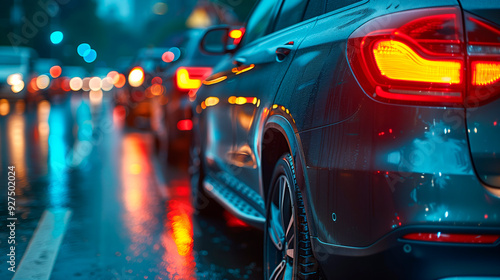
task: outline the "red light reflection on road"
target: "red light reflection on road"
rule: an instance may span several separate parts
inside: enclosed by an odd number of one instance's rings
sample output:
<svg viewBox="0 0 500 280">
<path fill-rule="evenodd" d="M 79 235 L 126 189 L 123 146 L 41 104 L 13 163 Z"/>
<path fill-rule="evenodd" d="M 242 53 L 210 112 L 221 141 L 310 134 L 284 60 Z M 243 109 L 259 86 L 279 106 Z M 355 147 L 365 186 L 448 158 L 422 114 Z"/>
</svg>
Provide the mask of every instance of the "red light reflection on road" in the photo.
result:
<svg viewBox="0 0 500 280">
<path fill-rule="evenodd" d="M 188 187 L 188 180 L 173 180 L 170 185 L 173 198 L 167 203 L 167 218 L 165 222 L 165 231 L 161 241 L 165 249 L 165 253 L 163 256 L 163 264 L 167 271 L 168 275 L 174 279 L 195 279 L 195 273 L 196 265 L 193 254 L 193 226 L 192 215 L 194 211 L 190 202 L 190 193 L 185 191 Z"/>
<path fill-rule="evenodd" d="M 152 234 L 151 230 L 155 224 L 159 224 L 159 220 L 154 216 L 158 213 L 153 202 L 154 197 L 150 197 L 150 178 L 152 178 L 152 170 L 149 161 L 148 152 L 144 135 L 138 134 L 129 134 L 124 137 L 122 145 L 122 155 L 121 178 L 123 189 L 123 198 L 125 210 L 123 217 L 126 226 L 130 233 L 132 243 L 136 245 L 134 251 L 134 255 L 139 255 L 142 251 L 144 246 L 137 246 L 140 245 L 149 244 L 152 240 Z"/>
<path fill-rule="evenodd" d="M 182 256 L 186 256 L 192 252 L 193 242 L 193 232 L 191 219 L 183 208 L 182 203 L 174 200 L 169 203 L 170 210 L 167 215 L 167 216 L 171 224 L 172 236 L 175 243 L 177 247 L 177 252 Z"/>
</svg>

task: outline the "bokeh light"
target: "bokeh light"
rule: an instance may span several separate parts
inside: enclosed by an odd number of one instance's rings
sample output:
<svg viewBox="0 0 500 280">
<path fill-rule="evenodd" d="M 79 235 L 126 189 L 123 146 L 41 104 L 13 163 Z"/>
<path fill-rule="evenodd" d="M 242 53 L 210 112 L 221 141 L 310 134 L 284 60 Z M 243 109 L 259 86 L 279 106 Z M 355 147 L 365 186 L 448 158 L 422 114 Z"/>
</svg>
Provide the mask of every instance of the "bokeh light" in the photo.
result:
<svg viewBox="0 0 500 280">
<path fill-rule="evenodd" d="M 162 78 L 160 77 L 154 77 L 151 82 L 151 84 L 162 84 L 163 82 Z"/>
<path fill-rule="evenodd" d="M 173 52 L 169 51 L 165 52 L 162 56 L 162 59 L 164 62 L 169 63 L 173 61 L 174 61 L 175 57 L 175 54 Z"/>
<path fill-rule="evenodd" d="M 90 63 L 94 62 L 96 60 L 97 56 L 97 52 L 95 50 L 91 49 L 85 57 L 84 55 L 84 58 L 85 62 Z"/>
<path fill-rule="evenodd" d="M 102 101 L 103 96 L 103 92 L 100 90 L 96 90 L 98 91 L 90 91 L 89 96 L 90 103 L 95 105 L 101 103 Z"/>
<path fill-rule="evenodd" d="M 116 88 L 121 88 L 125 85 L 126 81 L 125 75 L 121 74 L 119 74 L 118 79 L 118 81 L 114 84 Z"/>
<path fill-rule="evenodd" d="M 21 80 L 19 81 L 15 84 L 11 86 L 11 88 L 12 92 L 17 93 L 21 92 L 24 88 L 25 85 L 23 81 Z"/>
<path fill-rule="evenodd" d="M 68 78 L 63 78 L 61 84 L 61 88 L 66 92 L 72 91 L 71 90 L 70 83 L 70 79 Z"/>
<path fill-rule="evenodd" d="M 117 83 L 119 79 L 119 73 L 116 71 L 110 71 L 107 75 L 108 78 L 110 78 L 113 85 Z"/>
<path fill-rule="evenodd" d="M 175 57 L 174 60 L 174 61 L 178 60 L 181 56 L 181 51 L 180 49 L 176 47 L 173 47 L 168 50 L 173 53 Z"/>
<path fill-rule="evenodd" d="M 82 89 L 83 83 L 82 79 L 78 77 L 75 77 L 70 80 L 70 86 L 71 90 L 76 91 L 78 91 Z"/>
<path fill-rule="evenodd" d="M 91 78 L 87 77 L 85 78 L 84 78 L 82 82 L 83 82 L 82 85 L 82 90 L 87 91 L 91 90 L 90 89 L 89 82 L 90 84 L 90 79 Z"/>
<path fill-rule="evenodd" d="M 84 57 L 88 55 L 91 49 L 91 47 L 90 45 L 86 43 L 82 43 L 77 47 L 77 51 L 80 56 Z"/>
<path fill-rule="evenodd" d="M 158 84 L 153 84 L 150 88 L 152 95 L 157 96 L 162 95 L 164 92 L 164 87 L 162 85 Z"/>
<path fill-rule="evenodd" d="M 90 90 L 95 91 L 99 91 L 101 89 L 102 85 L 102 80 L 98 77 L 92 77 L 89 82 L 89 86 Z"/>
<path fill-rule="evenodd" d="M 159 2 L 155 4 L 152 9 L 154 14 L 161 15 L 165 15 L 168 10 L 168 5 L 162 2 Z"/>
<path fill-rule="evenodd" d="M 23 77 L 22 76 L 21 74 L 17 73 L 13 74 L 12 74 L 7 77 L 7 84 L 12 86 L 13 85 L 14 85 L 20 81 L 21 81 Z"/>
<path fill-rule="evenodd" d="M 31 93 L 34 93 L 38 91 L 39 89 L 37 85 L 36 86 L 37 78 L 35 77 L 31 79 L 28 87 L 28 91 Z"/>
<path fill-rule="evenodd" d="M 0 115 L 2 116 L 6 116 L 10 111 L 10 105 L 7 99 L 1 99 L 0 102 Z"/>
<path fill-rule="evenodd" d="M 25 84 L 23 80 L 21 79 L 23 78 L 21 74 L 17 73 L 13 74 L 12 74 L 7 77 L 7 84 L 11 86 L 11 88 L 12 92 L 17 93 L 21 92 L 24 88 Z"/>
<path fill-rule="evenodd" d="M 134 67 L 131 71 L 128 78 L 129 82 L 129 84 L 133 87 L 138 87 L 142 85 L 144 81 L 144 70 L 140 67 Z"/>
<path fill-rule="evenodd" d="M 64 37 L 63 33 L 60 31 L 55 31 L 50 35 L 50 39 L 53 44 L 57 44 L 61 43 Z"/>
<path fill-rule="evenodd" d="M 49 87 L 50 83 L 50 78 L 46 75 L 40 75 L 37 79 L 36 83 L 37 87 L 41 90 L 43 90 Z"/>
<path fill-rule="evenodd" d="M 17 100 L 15 104 L 15 110 L 16 114 L 23 114 L 26 108 L 26 104 L 24 100 L 20 99 L 22 100 Z"/>
<path fill-rule="evenodd" d="M 61 67 L 57 65 L 52 67 L 51 66 L 49 73 L 50 71 L 50 75 L 54 78 L 58 78 L 61 75 L 62 71 Z"/>
<path fill-rule="evenodd" d="M 111 78 L 107 77 L 103 78 L 105 79 L 102 79 L 101 87 L 103 91 L 110 91 L 113 87 L 113 83 Z"/>
</svg>

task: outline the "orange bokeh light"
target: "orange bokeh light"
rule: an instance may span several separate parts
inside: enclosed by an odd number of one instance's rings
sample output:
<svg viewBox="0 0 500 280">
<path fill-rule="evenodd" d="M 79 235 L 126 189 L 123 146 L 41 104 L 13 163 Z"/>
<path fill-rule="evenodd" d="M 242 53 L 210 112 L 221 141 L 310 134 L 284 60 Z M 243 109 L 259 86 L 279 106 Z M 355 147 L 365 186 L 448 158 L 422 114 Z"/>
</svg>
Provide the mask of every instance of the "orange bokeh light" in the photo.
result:
<svg viewBox="0 0 500 280">
<path fill-rule="evenodd" d="M 126 81 L 125 75 L 121 74 L 119 74 L 118 79 L 118 81 L 114 84 L 116 88 L 121 88 L 125 85 Z"/>
<path fill-rule="evenodd" d="M 54 78 L 58 78 L 62 73 L 62 68 L 60 66 L 56 65 L 56 66 L 51 67 L 49 73 L 50 71 L 50 75 Z"/>
</svg>

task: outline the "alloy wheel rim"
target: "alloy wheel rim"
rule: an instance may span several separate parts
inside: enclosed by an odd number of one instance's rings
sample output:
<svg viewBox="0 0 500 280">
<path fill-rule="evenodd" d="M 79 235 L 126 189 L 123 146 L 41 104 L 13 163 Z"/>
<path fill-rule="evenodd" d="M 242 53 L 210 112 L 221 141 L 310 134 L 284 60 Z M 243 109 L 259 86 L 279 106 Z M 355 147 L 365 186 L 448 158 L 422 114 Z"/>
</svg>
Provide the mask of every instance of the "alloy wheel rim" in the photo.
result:
<svg viewBox="0 0 500 280">
<path fill-rule="evenodd" d="M 267 226 L 268 242 L 266 246 L 267 250 L 268 264 L 271 272 L 269 278 L 273 280 L 278 279 L 293 279 L 293 267 L 295 247 L 295 225 L 294 210 L 292 202 L 292 195 L 290 183 L 286 175 L 282 175 L 276 180 L 272 197 L 270 203 L 269 222 Z"/>
</svg>

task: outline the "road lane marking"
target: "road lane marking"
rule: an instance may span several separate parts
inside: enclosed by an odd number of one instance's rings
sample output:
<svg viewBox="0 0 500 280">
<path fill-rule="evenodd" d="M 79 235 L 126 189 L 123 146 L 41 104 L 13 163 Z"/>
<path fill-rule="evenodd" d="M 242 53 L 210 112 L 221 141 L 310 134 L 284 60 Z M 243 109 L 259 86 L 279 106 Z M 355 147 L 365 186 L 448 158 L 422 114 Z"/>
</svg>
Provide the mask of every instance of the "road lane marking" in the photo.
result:
<svg viewBox="0 0 500 280">
<path fill-rule="evenodd" d="M 12 280 L 26 280 L 30 279 L 37 280 L 49 280 L 61 244 L 72 212 L 69 209 L 63 208 L 61 209 L 51 209 L 45 210 L 31 239 L 15 274 Z"/>
<path fill-rule="evenodd" d="M 152 165 L 155 179 L 155 183 L 157 187 L 160 194 L 164 200 L 168 200 L 170 196 L 168 190 L 168 186 L 165 178 L 163 174 L 161 166 L 158 159 L 156 155 L 152 154 L 151 157 Z"/>
</svg>

